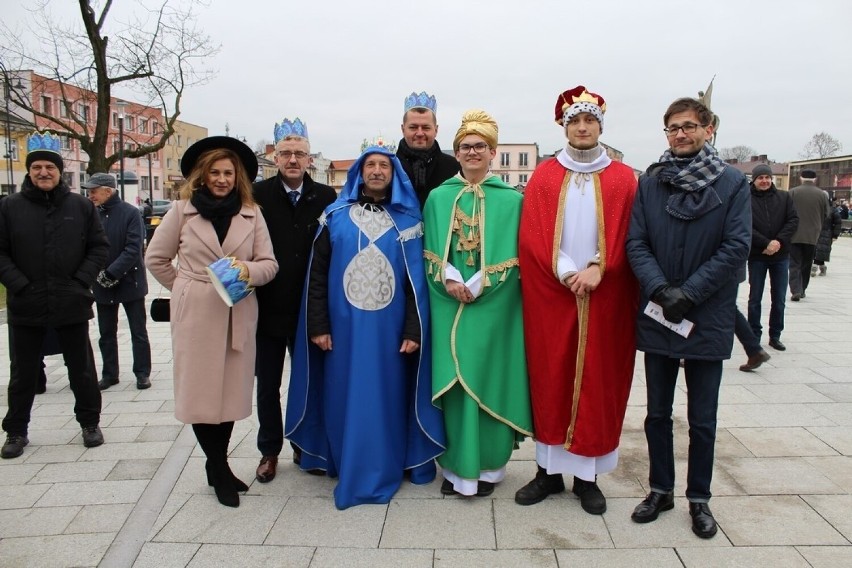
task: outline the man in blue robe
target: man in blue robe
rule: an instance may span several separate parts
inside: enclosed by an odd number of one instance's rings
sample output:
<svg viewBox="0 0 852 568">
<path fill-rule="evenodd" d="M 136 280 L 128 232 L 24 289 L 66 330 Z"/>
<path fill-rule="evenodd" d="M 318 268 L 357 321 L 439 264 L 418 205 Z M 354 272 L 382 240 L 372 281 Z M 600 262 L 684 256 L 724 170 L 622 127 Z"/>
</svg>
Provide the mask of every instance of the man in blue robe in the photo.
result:
<svg viewBox="0 0 852 568">
<path fill-rule="evenodd" d="M 339 198 L 325 210 L 313 247 L 297 334 L 285 422 L 285 436 L 302 450 L 301 469 L 323 469 L 329 477 L 340 478 L 334 493 L 335 506 L 341 510 L 360 503 L 388 503 L 402 483 L 406 471 L 415 485 L 432 482 L 437 471 L 433 460 L 445 450 L 442 415 L 431 402 L 431 364 L 428 295 L 423 263 L 422 218 L 416 193 L 396 156 L 383 147 L 373 146 L 366 149 L 350 169 Z"/>
</svg>

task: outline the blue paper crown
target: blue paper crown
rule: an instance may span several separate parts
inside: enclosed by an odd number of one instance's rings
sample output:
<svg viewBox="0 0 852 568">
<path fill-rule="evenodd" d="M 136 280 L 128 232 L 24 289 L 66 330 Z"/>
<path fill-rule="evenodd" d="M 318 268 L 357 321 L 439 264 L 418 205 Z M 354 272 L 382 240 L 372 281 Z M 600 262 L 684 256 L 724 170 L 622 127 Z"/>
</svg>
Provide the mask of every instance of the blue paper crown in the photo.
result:
<svg viewBox="0 0 852 568">
<path fill-rule="evenodd" d="M 51 134 L 50 132 L 38 133 L 40 132 L 35 132 L 27 138 L 27 152 L 30 153 L 36 151 L 49 151 L 60 154 L 60 139 L 58 135 Z"/>
<path fill-rule="evenodd" d="M 396 144 L 392 142 L 386 142 L 380 134 L 379 136 L 371 140 L 365 138 L 362 142 L 361 147 L 361 153 L 363 154 L 366 149 L 370 147 L 377 147 L 385 149 L 392 153 L 396 153 Z"/>
<path fill-rule="evenodd" d="M 294 121 L 284 118 L 280 124 L 276 123 L 274 129 L 274 143 L 276 144 L 287 136 L 290 135 L 297 135 L 307 139 L 308 138 L 308 132 L 306 124 L 297 117 Z"/>
<path fill-rule="evenodd" d="M 428 109 L 435 113 L 437 106 L 436 98 L 427 94 L 424 90 L 419 94 L 413 92 L 405 99 L 404 110 L 406 112 L 413 108 L 423 108 Z"/>
</svg>

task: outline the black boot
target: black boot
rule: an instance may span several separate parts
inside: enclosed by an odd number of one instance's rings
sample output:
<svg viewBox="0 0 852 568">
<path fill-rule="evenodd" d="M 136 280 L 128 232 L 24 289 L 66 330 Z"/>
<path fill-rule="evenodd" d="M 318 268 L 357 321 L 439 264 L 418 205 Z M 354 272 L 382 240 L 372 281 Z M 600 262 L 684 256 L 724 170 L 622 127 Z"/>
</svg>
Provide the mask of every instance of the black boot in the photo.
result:
<svg viewBox="0 0 852 568">
<path fill-rule="evenodd" d="M 599 488 L 596 482 L 589 482 L 575 476 L 572 492 L 579 497 L 582 507 L 587 513 L 597 515 L 603 514 L 606 510 L 606 500 Z"/>
<path fill-rule="evenodd" d="M 222 451 L 225 457 L 225 466 L 228 473 L 231 476 L 233 484 L 238 492 L 247 492 L 249 488 L 248 485 L 234 475 L 227 461 L 229 445 L 234 425 L 234 421 L 221 423 L 219 426 L 222 446 Z"/>
<path fill-rule="evenodd" d="M 538 503 L 545 499 L 548 495 L 559 493 L 565 491 L 564 481 L 561 474 L 555 474 L 549 475 L 544 468 L 538 465 L 538 470 L 534 479 L 516 492 L 515 499 L 516 503 L 523 505 L 530 505 Z"/>
<path fill-rule="evenodd" d="M 220 424 L 193 424 L 193 429 L 201 447 L 207 457 L 206 467 L 208 483 L 212 485 L 220 503 L 226 506 L 233 507 L 239 507 L 239 496 L 227 465 L 226 456 L 222 449 Z"/>
</svg>

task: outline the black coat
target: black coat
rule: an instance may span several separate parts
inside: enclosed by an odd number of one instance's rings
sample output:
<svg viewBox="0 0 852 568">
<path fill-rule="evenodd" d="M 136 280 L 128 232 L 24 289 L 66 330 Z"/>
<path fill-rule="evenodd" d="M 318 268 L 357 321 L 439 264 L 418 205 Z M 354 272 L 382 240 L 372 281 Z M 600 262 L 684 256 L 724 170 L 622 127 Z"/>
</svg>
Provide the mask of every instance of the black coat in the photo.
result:
<svg viewBox="0 0 852 568">
<path fill-rule="evenodd" d="M 721 201 L 719 206 L 695 220 L 681 220 L 666 213 L 667 200 L 674 187 L 655 176 L 647 174 L 641 176 L 633 207 L 626 248 L 631 266 L 640 283 L 641 299 L 636 324 L 637 349 L 678 359 L 721 360 L 730 358 L 733 343 L 737 286 L 737 273 L 746 262 L 751 240 L 752 217 L 748 184 L 744 176 L 733 168 L 727 167 L 712 185 Z M 696 325 L 687 339 L 680 336 L 644 314 L 649 299 L 666 284 L 680 287 L 694 305 L 684 316 Z"/>
<path fill-rule="evenodd" d="M 333 188 L 315 182 L 305 173 L 301 197 L 294 208 L 284 189 L 283 179 L 278 175 L 254 184 L 254 197 L 261 209 L 269 231 L 276 259 L 280 268 L 274 279 L 266 285 L 256 288 L 259 307 L 258 333 L 279 338 L 295 337 L 300 306 L 312 244 L 319 227 L 319 219 L 325 208 L 335 200 L 337 196 Z"/>
<path fill-rule="evenodd" d="M 842 225 L 841 215 L 837 210 L 833 210 L 829 219 L 825 221 L 818 240 L 815 251 L 815 261 L 826 262 L 830 261 L 830 257 L 833 240 L 840 236 Z"/>
<path fill-rule="evenodd" d="M 106 260 L 109 245 L 94 205 L 84 196 L 74 193 L 62 181 L 53 191 L 45 192 L 35 187 L 27 175 L 20 192 L 0 201 L 0 282 L 8 289 L 8 323 L 15 325 L 57 327 L 84 322 L 93 317 L 92 305 L 94 297 L 90 289 Z"/>
<path fill-rule="evenodd" d="M 437 141 L 434 142 L 438 150 L 434 158 L 427 168 L 426 184 L 425 188 L 415 188 L 420 205 L 422 211 L 429 193 L 448 179 L 460 172 L 460 165 L 455 158 L 440 151 Z M 402 165 L 404 170 L 414 185 L 411 164 L 403 153 L 399 149 L 396 154 Z"/>
<path fill-rule="evenodd" d="M 121 200 L 116 191 L 110 199 L 98 208 L 99 215 L 110 245 L 105 269 L 113 279 L 119 280 L 118 284 L 110 288 L 105 288 L 96 283 L 93 287 L 96 302 L 100 304 L 114 304 L 134 301 L 145 297 L 148 291 L 146 272 L 143 259 L 143 244 L 145 236 L 145 227 L 138 209 L 132 205 Z"/>
<path fill-rule="evenodd" d="M 798 226 L 799 219 L 790 194 L 786 191 L 780 191 L 775 188 L 774 184 L 766 191 L 757 190 L 752 183 L 750 186 L 752 215 L 752 240 L 749 258 L 769 262 L 781 261 L 788 257 L 790 252 L 790 241 Z M 781 244 L 781 249 L 773 255 L 764 255 L 763 252 L 772 240 L 778 240 Z"/>
</svg>

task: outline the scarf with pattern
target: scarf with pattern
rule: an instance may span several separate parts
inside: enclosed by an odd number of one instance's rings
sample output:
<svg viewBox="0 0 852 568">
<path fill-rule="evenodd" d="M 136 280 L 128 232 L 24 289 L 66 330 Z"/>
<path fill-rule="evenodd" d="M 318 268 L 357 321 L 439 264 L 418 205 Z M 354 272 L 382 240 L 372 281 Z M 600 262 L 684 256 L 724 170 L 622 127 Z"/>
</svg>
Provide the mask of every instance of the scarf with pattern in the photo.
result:
<svg viewBox="0 0 852 568">
<path fill-rule="evenodd" d="M 695 156 L 683 158 L 675 157 L 668 148 L 657 162 L 648 168 L 662 181 L 671 184 L 675 190 L 669 197 L 666 210 L 673 217 L 684 220 L 691 220 L 699 218 L 720 205 L 721 200 L 711 184 L 723 173 L 726 164 L 719 158 L 715 149 L 708 143 Z"/>
</svg>

